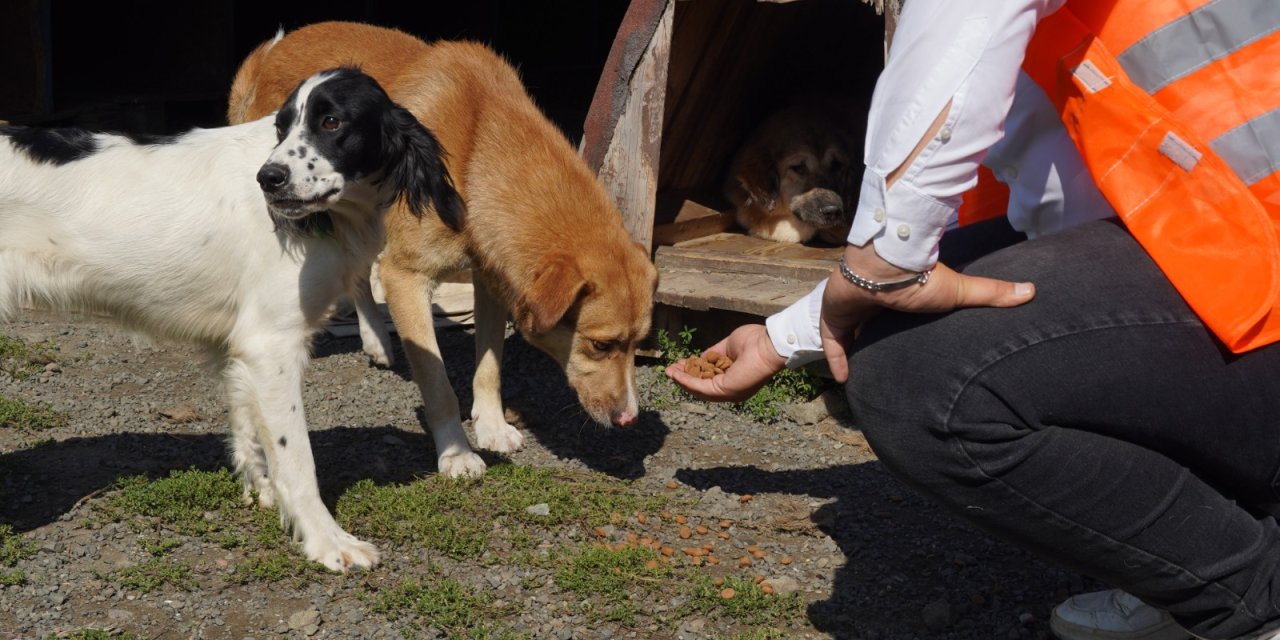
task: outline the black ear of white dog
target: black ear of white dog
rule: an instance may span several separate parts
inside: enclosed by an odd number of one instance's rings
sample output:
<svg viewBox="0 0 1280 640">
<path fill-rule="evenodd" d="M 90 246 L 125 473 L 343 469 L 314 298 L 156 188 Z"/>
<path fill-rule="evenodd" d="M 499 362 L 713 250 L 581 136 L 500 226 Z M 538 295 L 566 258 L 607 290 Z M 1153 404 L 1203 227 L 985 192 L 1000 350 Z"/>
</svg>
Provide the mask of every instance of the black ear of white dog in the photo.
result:
<svg viewBox="0 0 1280 640">
<path fill-rule="evenodd" d="M 465 213 L 465 207 L 443 162 L 445 153 L 434 134 L 420 123 L 408 110 L 396 105 L 385 113 L 383 121 L 384 148 L 394 162 L 386 169 L 386 177 L 396 192 L 403 195 L 411 211 L 420 217 L 425 212 L 428 202 L 433 203 L 437 214 L 446 225 L 456 231 L 462 229 Z"/>
</svg>

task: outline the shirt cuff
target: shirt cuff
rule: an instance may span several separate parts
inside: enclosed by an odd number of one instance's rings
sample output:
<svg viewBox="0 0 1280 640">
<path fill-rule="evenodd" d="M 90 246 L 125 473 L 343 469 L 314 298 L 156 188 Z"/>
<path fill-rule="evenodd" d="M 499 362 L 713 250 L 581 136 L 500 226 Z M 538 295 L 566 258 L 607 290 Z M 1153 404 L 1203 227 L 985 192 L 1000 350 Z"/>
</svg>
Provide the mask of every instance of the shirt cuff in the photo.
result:
<svg viewBox="0 0 1280 640">
<path fill-rule="evenodd" d="M 941 201 L 923 194 L 901 179 L 890 190 L 886 190 L 884 177 L 868 169 L 864 174 L 855 216 L 847 241 L 856 246 L 864 246 L 871 241 L 879 258 L 907 271 L 922 272 L 932 268 L 938 260 L 938 244 L 949 220 L 958 208 L 960 198 L 954 198 L 954 203 Z"/>
<path fill-rule="evenodd" d="M 823 296 L 827 282 L 825 279 L 810 292 L 785 309 L 767 318 L 765 322 L 768 334 L 777 353 L 787 359 L 786 366 L 793 369 L 820 360 L 824 357 L 819 329 L 819 323 Z"/>
</svg>

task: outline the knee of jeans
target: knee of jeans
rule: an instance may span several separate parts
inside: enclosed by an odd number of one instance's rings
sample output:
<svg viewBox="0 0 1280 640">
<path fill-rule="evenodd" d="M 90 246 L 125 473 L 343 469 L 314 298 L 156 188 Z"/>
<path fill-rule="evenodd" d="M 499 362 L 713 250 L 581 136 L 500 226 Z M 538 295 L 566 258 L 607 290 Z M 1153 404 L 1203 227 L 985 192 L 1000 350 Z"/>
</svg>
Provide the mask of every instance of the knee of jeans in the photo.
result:
<svg viewBox="0 0 1280 640">
<path fill-rule="evenodd" d="M 995 343 L 976 339 L 955 341 L 956 322 L 917 323 L 912 318 L 912 325 L 878 335 L 873 328 L 871 339 L 858 346 L 851 357 L 849 383 L 845 386 L 854 426 L 861 429 L 880 461 L 908 482 L 919 487 L 948 483 L 982 472 L 962 450 L 987 439 L 980 423 L 956 419 L 979 410 L 988 403 L 981 366 Z"/>
</svg>

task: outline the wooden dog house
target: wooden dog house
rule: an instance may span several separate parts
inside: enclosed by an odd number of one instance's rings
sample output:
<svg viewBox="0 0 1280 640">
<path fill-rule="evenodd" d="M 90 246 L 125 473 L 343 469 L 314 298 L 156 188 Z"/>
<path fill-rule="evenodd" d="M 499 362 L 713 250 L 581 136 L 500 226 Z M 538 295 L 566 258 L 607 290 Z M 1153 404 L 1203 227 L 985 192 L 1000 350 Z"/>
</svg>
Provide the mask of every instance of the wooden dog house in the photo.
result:
<svg viewBox="0 0 1280 640">
<path fill-rule="evenodd" d="M 897 0 L 803 0 L 775 2 L 751 0 L 632 0 L 615 40 L 585 122 L 581 152 L 618 201 L 631 236 L 654 251 L 661 278 L 656 303 L 696 311 L 719 310 L 766 316 L 786 306 L 828 275 L 840 249 L 759 241 L 734 228 L 720 189 L 731 157 L 750 129 L 768 114 L 800 96 L 818 94 L 868 99 L 883 64 L 885 48 L 897 14 Z"/>
</svg>

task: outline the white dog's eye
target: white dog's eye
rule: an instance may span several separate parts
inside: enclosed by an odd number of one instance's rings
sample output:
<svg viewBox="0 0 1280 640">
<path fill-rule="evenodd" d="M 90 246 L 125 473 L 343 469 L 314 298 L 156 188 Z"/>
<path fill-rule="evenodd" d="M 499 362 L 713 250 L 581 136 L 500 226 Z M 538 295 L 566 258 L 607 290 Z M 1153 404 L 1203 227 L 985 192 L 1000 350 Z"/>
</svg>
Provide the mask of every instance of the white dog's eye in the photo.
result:
<svg viewBox="0 0 1280 640">
<path fill-rule="evenodd" d="M 278 141 L 283 141 L 285 132 L 283 127 L 279 125 L 276 125 L 275 130 L 277 135 Z"/>
<path fill-rule="evenodd" d="M 337 118 L 333 116 L 324 116 L 321 122 L 321 126 L 326 130 L 332 131 L 338 129 L 342 122 Z"/>
</svg>

